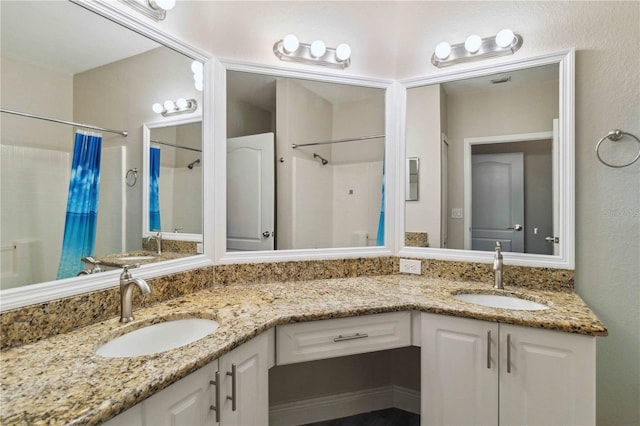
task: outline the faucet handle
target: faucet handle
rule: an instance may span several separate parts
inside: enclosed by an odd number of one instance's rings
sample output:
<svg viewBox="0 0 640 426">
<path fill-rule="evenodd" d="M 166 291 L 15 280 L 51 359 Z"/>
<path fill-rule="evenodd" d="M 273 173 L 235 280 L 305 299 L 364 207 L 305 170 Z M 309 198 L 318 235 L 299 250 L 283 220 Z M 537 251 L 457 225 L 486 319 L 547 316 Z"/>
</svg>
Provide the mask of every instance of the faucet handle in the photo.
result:
<svg viewBox="0 0 640 426">
<path fill-rule="evenodd" d="M 502 248 L 501 243 L 500 241 L 496 241 L 496 245 L 495 250 L 497 251 L 501 251 Z"/>
<path fill-rule="evenodd" d="M 122 280 L 123 279 L 126 279 L 131 278 L 131 273 L 130 275 L 129 269 L 132 269 L 140 267 L 140 264 L 138 263 L 134 264 L 128 265 L 123 265 L 123 271 L 121 275 Z"/>
</svg>

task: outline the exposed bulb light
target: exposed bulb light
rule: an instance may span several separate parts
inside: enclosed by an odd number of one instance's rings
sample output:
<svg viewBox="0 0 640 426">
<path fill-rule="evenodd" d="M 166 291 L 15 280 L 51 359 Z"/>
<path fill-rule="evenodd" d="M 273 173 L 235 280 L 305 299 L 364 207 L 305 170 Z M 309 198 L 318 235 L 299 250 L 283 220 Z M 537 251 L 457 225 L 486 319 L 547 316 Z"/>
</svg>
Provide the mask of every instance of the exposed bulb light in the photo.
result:
<svg viewBox="0 0 640 426">
<path fill-rule="evenodd" d="M 515 35 L 512 30 L 508 29 L 503 29 L 497 33 L 495 40 L 497 45 L 502 48 L 506 48 L 512 44 L 515 38 Z"/>
<path fill-rule="evenodd" d="M 442 42 L 437 45 L 431 57 L 432 64 L 437 67 L 444 67 L 464 62 L 480 60 L 495 56 L 500 56 L 513 54 L 519 50 L 523 43 L 522 37 L 509 29 L 503 29 L 494 37 L 490 37 L 482 38 L 478 35 L 472 35 L 467 38 L 464 43 L 460 43 L 452 45 L 446 42 Z"/>
<path fill-rule="evenodd" d="M 176 0 L 148 0 L 149 5 L 153 8 L 156 9 L 161 9 L 165 11 L 172 10 L 176 3 Z"/>
<path fill-rule="evenodd" d="M 183 98 L 180 98 L 176 100 L 175 104 L 178 109 L 183 109 L 187 108 L 188 104 L 187 100 Z"/>
<path fill-rule="evenodd" d="M 202 63 L 198 61 L 193 61 L 191 65 L 191 69 L 194 74 L 203 74 L 203 71 L 204 67 Z"/>
<path fill-rule="evenodd" d="M 313 65 L 320 65 L 335 68 L 343 69 L 347 67 L 351 64 L 351 48 L 348 44 L 344 43 L 339 44 L 336 48 L 330 48 L 321 40 L 316 40 L 310 44 L 300 42 L 296 36 L 292 34 L 288 34 L 283 39 L 279 40 L 274 44 L 273 49 L 274 54 L 281 60 L 285 61 L 298 62 Z"/>
<path fill-rule="evenodd" d="M 482 42 L 482 40 L 480 36 L 474 34 L 474 35 L 469 36 L 465 41 L 464 46 L 468 53 L 475 53 L 480 49 Z"/>
<path fill-rule="evenodd" d="M 152 110 L 156 113 L 162 114 L 164 117 L 178 114 L 195 112 L 197 108 L 197 101 L 193 99 L 178 98 L 175 102 L 171 100 L 166 100 L 163 104 L 157 103 L 153 103 Z"/>
<path fill-rule="evenodd" d="M 441 42 L 436 46 L 435 51 L 435 55 L 440 59 L 446 59 L 450 54 L 452 49 L 450 44 L 446 42 Z"/>
<path fill-rule="evenodd" d="M 320 40 L 316 40 L 311 44 L 310 51 L 311 56 L 315 58 L 319 58 L 325 55 L 326 51 L 326 46 L 324 42 Z"/>
<path fill-rule="evenodd" d="M 290 54 L 298 50 L 298 49 L 300 45 L 298 38 L 294 35 L 292 34 L 288 34 L 290 35 L 285 36 L 282 41 L 283 45 L 283 48 L 285 52 Z"/>
<path fill-rule="evenodd" d="M 152 106 L 153 113 L 154 112 L 159 114 L 162 113 L 164 110 L 164 108 L 162 104 L 158 103 L 154 103 Z"/>
<path fill-rule="evenodd" d="M 200 80 L 195 82 L 194 85 L 196 89 L 197 90 L 202 92 L 203 90 L 203 81 Z"/>
<path fill-rule="evenodd" d="M 345 61 L 349 59 L 351 55 L 351 49 L 349 45 L 345 43 L 342 43 L 337 46 L 335 54 L 338 61 Z"/>
<path fill-rule="evenodd" d="M 176 106 L 173 101 L 169 100 L 166 100 L 163 104 L 165 110 L 170 112 L 176 109 Z"/>
</svg>

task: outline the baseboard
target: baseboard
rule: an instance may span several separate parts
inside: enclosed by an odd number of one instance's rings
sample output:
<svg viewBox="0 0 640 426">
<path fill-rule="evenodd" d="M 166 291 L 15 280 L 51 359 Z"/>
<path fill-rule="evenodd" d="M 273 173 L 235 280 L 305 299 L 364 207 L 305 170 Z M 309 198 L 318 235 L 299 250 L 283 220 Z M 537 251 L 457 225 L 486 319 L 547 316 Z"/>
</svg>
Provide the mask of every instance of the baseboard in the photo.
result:
<svg viewBox="0 0 640 426">
<path fill-rule="evenodd" d="M 315 398 L 270 406 L 269 421 L 270 426 L 281 426 L 298 425 L 350 416 L 371 411 L 395 407 L 414 413 L 419 413 L 420 405 L 420 392 L 397 386 L 390 385 L 382 387 Z"/>
</svg>

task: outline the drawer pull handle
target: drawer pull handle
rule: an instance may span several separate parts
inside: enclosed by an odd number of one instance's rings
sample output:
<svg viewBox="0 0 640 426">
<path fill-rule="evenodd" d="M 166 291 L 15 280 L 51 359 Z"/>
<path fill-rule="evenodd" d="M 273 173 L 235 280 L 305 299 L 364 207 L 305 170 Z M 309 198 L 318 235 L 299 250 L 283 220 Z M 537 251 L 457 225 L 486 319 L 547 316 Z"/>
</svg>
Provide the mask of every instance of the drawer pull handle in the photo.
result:
<svg viewBox="0 0 640 426">
<path fill-rule="evenodd" d="M 511 334 L 507 334 L 507 373 L 511 373 Z"/>
<path fill-rule="evenodd" d="M 339 335 L 338 337 L 334 338 L 334 342 L 338 342 L 352 340 L 365 338 L 369 337 L 367 333 L 356 333 L 352 335 L 345 335 L 347 336 Z"/>
<path fill-rule="evenodd" d="M 491 367 L 491 330 L 487 331 L 487 368 L 490 369 Z"/>
<path fill-rule="evenodd" d="M 216 372 L 215 375 L 215 381 L 210 381 L 211 385 L 215 386 L 215 406 L 213 405 L 210 406 L 210 409 L 215 411 L 216 413 L 215 418 L 216 416 L 216 423 L 220 423 L 220 411 L 219 407 L 221 406 L 220 403 L 220 372 Z"/>
</svg>

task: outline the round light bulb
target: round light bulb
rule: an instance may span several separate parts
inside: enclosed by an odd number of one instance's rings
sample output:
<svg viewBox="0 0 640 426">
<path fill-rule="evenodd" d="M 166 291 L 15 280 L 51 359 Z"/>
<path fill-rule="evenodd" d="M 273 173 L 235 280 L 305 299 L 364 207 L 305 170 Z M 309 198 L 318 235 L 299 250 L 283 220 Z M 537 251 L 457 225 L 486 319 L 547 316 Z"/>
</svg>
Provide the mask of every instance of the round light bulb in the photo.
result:
<svg viewBox="0 0 640 426">
<path fill-rule="evenodd" d="M 296 51 L 299 47 L 299 42 L 298 38 L 294 35 L 293 34 L 289 34 L 283 38 L 282 44 L 284 49 L 286 53 L 292 53 Z"/>
<path fill-rule="evenodd" d="M 164 110 L 163 105 L 159 103 L 154 103 L 152 106 L 152 108 L 153 112 L 158 113 L 158 114 L 163 112 Z"/>
<path fill-rule="evenodd" d="M 512 30 L 508 29 L 503 29 L 497 33 L 495 40 L 496 44 L 500 47 L 505 48 L 511 45 L 514 39 L 515 35 Z"/>
<path fill-rule="evenodd" d="M 191 69 L 194 74 L 203 74 L 203 65 L 201 62 L 197 61 L 193 61 L 191 65 Z"/>
<path fill-rule="evenodd" d="M 170 10 L 175 6 L 176 2 L 176 0 L 152 0 L 152 1 L 157 7 L 162 9 L 166 11 Z"/>
<path fill-rule="evenodd" d="M 338 60 L 343 62 L 349 59 L 351 55 L 351 49 L 349 45 L 345 43 L 344 43 L 337 45 L 336 51 L 335 53 Z"/>
<path fill-rule="evenodd" d="M 195 85 L 196 90 L 203 92 L 203 81 L 197 81 L 196 80 Z"/>
<path fill-rule="evenodd" d="M 450 54 L 452 49 L 450 44 L 446 42 L 441 42 L 436 46 L 435 51 L 435 56 L 440 59 L 446 59 Z"/>
<path fill-rule="evenodd" d="M 174 102 L 170 100 L 166 100 L 163 105 L 164 105 L 165 110 L 169 112 L 174 111 L 176 108 Z"/>
<path fill-rule="evenodd" d="M 315 58 L 319 58 L 323 56 L 326 52 L 326 46 L 324 42 L 320 40 L 316 40 L 311 44 L 310 49 L 311 56 Z"/>
<path fill-rule="evenodd" d="M 180 98 L 176 100 L 176 106 L 180 109 L 186 109 L 188 105 L 188 104 L 187 100 L 183 98 Z"/>
<path fill-rule="evenodd" d="M 480 48 L 482 43 L 482 39 L 477 35 L 470 35 L 465 41 L 464 45 L 466 50 L 470 53 L 476 53 Z"/>
</svg>

